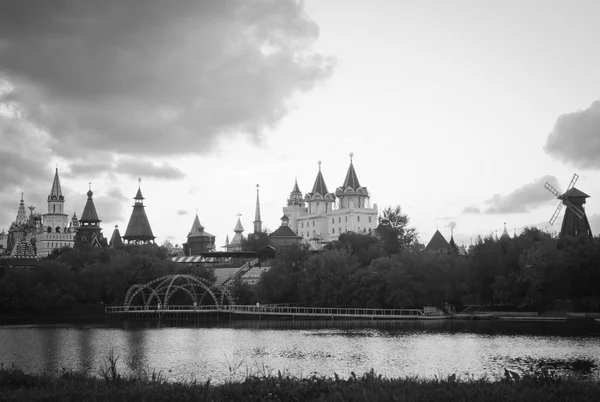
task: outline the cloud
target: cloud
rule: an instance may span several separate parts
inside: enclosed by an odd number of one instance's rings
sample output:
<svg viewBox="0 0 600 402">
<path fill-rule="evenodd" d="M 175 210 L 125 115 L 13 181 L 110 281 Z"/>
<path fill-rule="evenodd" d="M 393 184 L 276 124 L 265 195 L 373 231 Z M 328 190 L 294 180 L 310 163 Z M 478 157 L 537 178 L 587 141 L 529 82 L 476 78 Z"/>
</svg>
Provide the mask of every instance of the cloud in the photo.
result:
<svg viewBox="0 0 600 402">
<path fill-rule="evenodd" d="M 166 163 L 158 165 L 148 161 L 142 160 L 126 159 L 128 160 L 119 161 L 115 167 L 115 170 L 121 173 L 125 172 L 130 175 L 136 177 L 151 177 L 161 179 L 182 179 L 185 175 L 181 170 Z"/>
<path fill-rule="evenodd" d="M 24 0 L 3 4 L 0 18 L 0 200 L 7 200 L 0 212 L 0 224 L 13 221 L 21 191 L 27 192 L 50 185 L 57 160 L 61 177 L 118 180 L 115 175 L 123 174 L 160 179 L 182 179 L 184 173 L 172 165 L 154 162 L 185 154 L 210 153 L 219 143 L 222 136 L 245 134 L 250 140 L 261 141 L 266 130 L 277 125 L 287 112 L 287 106 L 298 92 L 309 91 L 333 74 L 333 60 L 313 50 L 320 29 L 306 13 L 303 3 L 293 0 L 179 0 L 175 1 L 147 0 L 120 1 L 62 0 L 43 2 Z M 85 203 L 85 190 L 70 197 L 78 214 Z M 36 204 L 44 206 L 47 188 Z"/>
<path fill-rule="evenodd" d="M 150 0 L 124 1 L 58 0 L 51 2 L 18 1 L 4 5 L 0 18 L 0 78 L 5 85 L 0 90 L 0 111 L 14 119 L 23 119 L 48 135 L 48 146 L 54 154 L 66 158 L 77 156 L 87 150 L 115 152 L 121 155 L 167 155 L 211 152 L 219 136 L 241 132 L 260 142 L 264 129 L 276 125 L 287 112 L 287 103 L 297 92 L 310 90 L 332 73 L 332 60 L 312 50 L 320 29 L 307 15 L 302 2 L 291 0 L 174 1 Z"/>
<path fill-rule="evenodd" d="M 188 211 L 182 209 L 178 209 L 180 210 L 176 210 L 178 211 L 176 212 L 178 216 L 183 216 L 188 215 Z"/>
<path fill-rule="evenodd" d="M 473 205 L 465 207 L 462 211 L 463 213 L 467 213 L 467 214 L 471 213 L 473 214 L 477 214 L 481 213 L 481 211 L 479 207 Z"/>
<path fill-rule="evenodd" d="M 530 183 L 526 184 L 504 196 L 496 194 L 485 202 L 486 206 L 484 212 L 491 214 L 524 213 L 548 201 L 556 198 L 554 195 L 544 188 L 544 184 L 548 182 L 554 187 L 558 189 L 558 182 L 555 176 L 546 175 L 537 179 Z"/>
<path fill-rule="evenodd" d="M 457 225 L 455 221 L 451 221 L 449 222 L 445 225 L 444 226 L 445 228 L 452 229 L 456 229 Z"/>
<path fill-rule="evenodd" d="M 128 198 L 117 188 L 113 188 L 104 193 L 94 194 L 93 198 L 95 207 L 99 217 L 104 223 L 103 226 L 106 231 L 107 229 L 107 223 L 114 223 L 119 224 L 126 228 L 129 218 L 129 214 L 131 214 L 131 205 L 129 205 L 125 202 Z M 123 210 L 127 207 L 129 207 L 128 213 Z"/>
<path fill-rule="evenodd" d="M 596 169 L 600 168 L 600 158 L 597 157 L 600 153 L 600 101 L 595 101 L 587 109 L 565 114 L 559 116 L 552 131 L 547 138 L 544 148 L 546 152 L 560 160 L 571 164 L 579 168 L 589 168 Z"/>
<path fill-rule="evenodd" d="M 104 173 L 110 165 L 110 163 L 84 160 L 76 160 L 68 164 L 70 169 L 67 171 L 60 170 L 60 175 L 66 177 L 81 177 L 92 178 L 100 176 L 104 174 Z"/>
</svg>

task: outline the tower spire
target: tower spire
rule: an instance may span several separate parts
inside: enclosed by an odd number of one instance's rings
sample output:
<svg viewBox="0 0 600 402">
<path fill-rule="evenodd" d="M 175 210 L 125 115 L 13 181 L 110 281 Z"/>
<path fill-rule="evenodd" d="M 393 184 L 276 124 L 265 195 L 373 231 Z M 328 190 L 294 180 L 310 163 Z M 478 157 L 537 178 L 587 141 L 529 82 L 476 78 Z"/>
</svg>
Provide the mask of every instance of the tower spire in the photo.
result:
<svg viewBox="0 0 600 402">
<path fill-rule="evenodd" d="M 28 223 L 27 222 L 27 215 L 25 210 L 25 206 L 23 192 L 21 194 L 21 198 L 16 218 L 15 223 L 20 224 Z"/>
<path fill-rule="evenodd" d="M 257 192 L 256 197 L 255 218 L 254 223 L 253 221 L 254 227 L 254 233 L 257 233 L 262 232 L 262 223 L 260 213 L 259 192 L 259 184 L 256 185 Z"/>
<path fill-rule="evenodd" d="M 64 197 L 62 193 L 58 172 L 58 168 L 56 168 L 52 186 L 50 193 L 47 198 L 48 214 L 59 214 L 64 215 Z"/>
</svg>

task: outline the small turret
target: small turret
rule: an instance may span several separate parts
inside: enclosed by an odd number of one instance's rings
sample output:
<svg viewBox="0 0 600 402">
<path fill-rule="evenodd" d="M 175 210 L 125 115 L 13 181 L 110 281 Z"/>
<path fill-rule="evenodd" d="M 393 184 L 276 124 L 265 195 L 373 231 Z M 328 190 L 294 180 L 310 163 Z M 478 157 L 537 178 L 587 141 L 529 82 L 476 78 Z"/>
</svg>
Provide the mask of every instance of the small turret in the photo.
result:
<svg viewBox="0 0 600 402">
<path fill-rule="evenodd" d="M 353 153 L 350 153 L 350 164 L 344 182 L 341 187 L 337 188 L 335 193 L 339 200 L 339 209 L 360 208 L 368 208 L 369 196 L 367 188 L 360 185 L 353 163 Z"/>
<path fill-rule="evenodd" d="M 305 196 L 305 200 L 308 204 L 308 214 L 326 213 L 332 210 L 335 199 L 335 195 L 329 192 L 321 171 L 321 161 L 318 161 L 319 169 L 311 192 L 307 193 Z"/>
</svg>

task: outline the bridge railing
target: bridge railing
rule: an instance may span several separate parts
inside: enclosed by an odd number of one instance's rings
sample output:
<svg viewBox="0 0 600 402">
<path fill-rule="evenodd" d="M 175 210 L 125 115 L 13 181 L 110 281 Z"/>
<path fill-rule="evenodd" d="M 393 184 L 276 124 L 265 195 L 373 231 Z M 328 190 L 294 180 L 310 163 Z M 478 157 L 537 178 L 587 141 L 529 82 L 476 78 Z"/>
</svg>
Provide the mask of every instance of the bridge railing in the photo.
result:
<svg viewBox="0 0 600 402">
<path fill-rule="evenodd" d="M 266 305 L 262 306 L 250 305 L 234 305 L 230 306 L 222 306 L 222 310 L 226 311 L 265 314 L 295 314 L 319 316 L 328 316 L 335 315 L 340 316 L 344 315 L 351 316 L 413 316 L 424 315 L 422 309 L 381 309 L 359 308 L 341 308 L 319 307 L 306 307 L 278 305 Z"/>
<path fill-rule="evenodd" d="M 105 313 L 136 312 L 169 311 L 216 311 L 251 314 L 292 315 L 319 316 L 375 316 L 379 317 L 392 316 L 420 316 L 424 315 L 423 310 L 419 309 L 380 309 L 356 308 L 305 307 L 280 305 L 226 305 L 222 306 L 210 305 L 201 305 L 196 307 L 188 305 L 172 305 L 160 307 L 156 306 L 106 306 Z"/>
<path fill-rule="evenodd" d="M 201 305 L 196 307 L 188 305 L 170 305 L 166 307 L 162 306 L 160 308 L 155 305 L 152 306 L 105 306 L 105 313 L 134 312 L 159 311 L 218 311 L 221 309 L 215 305 Z"/>
</svg>

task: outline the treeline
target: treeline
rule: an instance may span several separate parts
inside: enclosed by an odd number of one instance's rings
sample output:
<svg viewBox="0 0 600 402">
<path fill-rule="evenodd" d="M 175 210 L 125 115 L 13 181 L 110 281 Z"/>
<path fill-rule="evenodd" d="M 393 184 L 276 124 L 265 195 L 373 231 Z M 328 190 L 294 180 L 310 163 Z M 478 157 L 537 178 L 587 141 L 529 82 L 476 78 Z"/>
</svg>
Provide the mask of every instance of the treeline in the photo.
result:
<svg viewBox="0 0 600 402">
<path fill-rule="evenodd" d="M 303 246 L 288 248 L 278 254 L 270 271 L 263 274 L 256 291 L 256 297 L 263 303 L 295 303 L 310 306 L 389 308 L 420 308 L 426 305 L 442 307 L 448 302 L 459 308 L 466 304 L 501 305 L 512 308 L 542 311 L 554 308 L 557 301 L 571 301 L 571 307 L 578 311 L 599 311 L 600 284 L 600 240 L 584 237 L 574 238 L 570 237 L 556 238 L 535 228 L 527 228 L 520 236 L 513 238 L 507 236 L 497 239 L 490 236 L 479 240 L 464 253 L 452 246 L 445 252 L 434 254 L 422 251 L 423 247 L 415 239 L 400 239 L 395 248 L 389 246 L 393 239 L 349 233 L 341 235 L 338 241 L 331 243 L 323 252 L 313 253 Z"/>
<path fill-rule="evenodd" d="M 513 308 L 543 311 L 571 301 L 569 308 L 578 311 L 600 311 L 600 239 L 562 237 L 557 238 L 534 228 L 525 229 L 518 237 L 484 238 L 462 251 L 453 244 L 442 253 L 426 253 L 417 240 L 416 229 L 409 227 L 409 218 L 397 207 L 384 210 L 374 235 L 345 233 L 321 251 L 314 252 L 304 245 L 281 248 L 271 262 L 271 270 L 263 274 L 257 286 L 251 288 L 237 280 L 232 289 L 239 304 L 270 303 L 293 303 L 307 306 L 385 308 L 421 308 L 426 305 L 443 307 L 448 303 L 459 309 L 465 304 L 502 305 Z M 192 273 L 214 282 L 214 275 L 211 269 L 182 266 L 169 260 L 164 249 L 154 246 L 128 247 L 123 250 L 95 249 L 80 251 L 67 248 L 56 251 L 32 270 L 0 269 L 0 311 L 46 311 L 62 306 L 92 304 L 122 304 L 128 286 L 176 273 Z M 264 249 L 266 236 L 259 236 L 244 243 L 246 249 Z"/>
<path fill-rule="evenodd" d="M 74 305 L 97 304 L 122 304 L 127 289 L 133 284 L 142 283 L 170 274 L 191 273 L 214 282 L 214 272 L 202 268 L 181 266 L 169 260 L 163 249 L 153 245 L 137 247 L 127 247 L 121 251 L 108 248 L 99 249 L 75 250 L 67 247 L 53 252 L 49 257 L 39 262 L 37 268 L 29 270 L 0 268 L 0 310 L 5 311 L 42 312 Z"/>
</svg>

